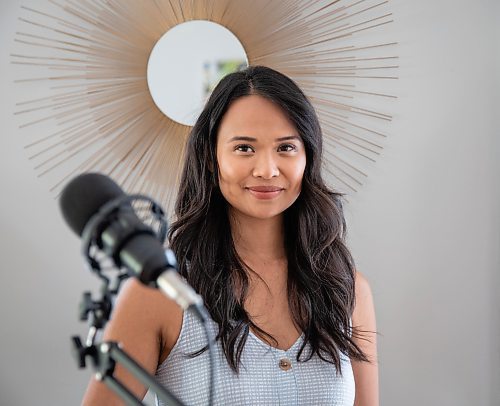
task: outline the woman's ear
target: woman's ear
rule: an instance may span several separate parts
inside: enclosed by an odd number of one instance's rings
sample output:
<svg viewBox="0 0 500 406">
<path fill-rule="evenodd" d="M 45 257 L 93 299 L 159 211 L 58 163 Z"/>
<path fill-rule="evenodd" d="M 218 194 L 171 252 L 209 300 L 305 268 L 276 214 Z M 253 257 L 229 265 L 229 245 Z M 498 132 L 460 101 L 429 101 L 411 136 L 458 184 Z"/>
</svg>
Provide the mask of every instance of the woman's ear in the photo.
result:
<svg viewBox="0 0 500 406">
<path fill-rule="evenodd" d="M 207 156 L 207 162 L 206 162 L 209 172 L 213 174 L 215 171 L 215 164 L 214 164 L 216 159 L 213 152 Z"/>
<path fill-rule="evenodd" d="M 215 166 L 213 161 L 209 159 L 207 162 L 207 168 L 210 173 L 211 173 L 212 183 L 216 186 L 218 186 L 218 174 L 216 166 Z"/>
</svg>

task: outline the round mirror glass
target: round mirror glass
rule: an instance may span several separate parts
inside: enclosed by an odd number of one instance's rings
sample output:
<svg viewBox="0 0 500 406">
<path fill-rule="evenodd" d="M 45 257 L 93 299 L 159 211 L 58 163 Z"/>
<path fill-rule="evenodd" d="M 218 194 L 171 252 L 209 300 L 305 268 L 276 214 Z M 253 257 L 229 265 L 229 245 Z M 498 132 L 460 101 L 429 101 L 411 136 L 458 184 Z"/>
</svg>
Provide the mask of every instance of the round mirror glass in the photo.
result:
<svg viewBox="0 0 500 406">
<path fill-rule="evenodd" d="M 155 103 L 162 112 L 176 122 L 186 125 L 193 126 L 211 92 L 223 76 L 248 66 L 247 56 L 241 43 L 233 33 L 219 24 L 207 21 L 196 20 L 179 24 L 166 32 L 155 45 L 150 55 L 147 70 L 147 79 L 150 92 Z"/>
</svg>

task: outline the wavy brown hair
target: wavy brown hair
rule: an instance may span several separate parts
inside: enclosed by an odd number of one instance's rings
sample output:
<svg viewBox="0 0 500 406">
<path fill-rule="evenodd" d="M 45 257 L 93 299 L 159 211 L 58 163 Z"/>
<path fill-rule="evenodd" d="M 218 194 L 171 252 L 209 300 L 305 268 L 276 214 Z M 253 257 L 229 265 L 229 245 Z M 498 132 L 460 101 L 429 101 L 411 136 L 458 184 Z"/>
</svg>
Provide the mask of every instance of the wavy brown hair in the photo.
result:
<svg viewBox="0 0 500 406">
<path fill-rule="evenodd" d="M 333 364 L 341 374 L 340 351 L 354 359 L 370 362 L 352 338 L 361 336 L 356 328 L 349 325 L 355 302 L 355 273 L 354 262 L 345 243 L 346 225 L 342 209 L 341 194 L 330 190 L 325 184 L 321 176 L 322 134 L 315 110 L 298 86 L 286 76 L 268 67 L 252 66 L 224 77 L 212 93 L 190 134 L 187 144 L 185 162 L 175 208 L 176 219 L 169 231 L 169 242 L 178 259 L 179 271 L 202 297 L 212 318 L 220 326 L 217 338 L 221 343 L 226 358 L 231 368 L 238 373 L 241 355 L 248 336 L 250 327 L 275 342 L 272 336 L 255 325 L 243 305 L 248 292 L 250 267 L 245 264 L 237 254 L 232 236 L 228 214 L 228 205 L 218 186 L 218 168 L 216 153 L 218 127 L 230 104 L 238 98 L 249 95 L 259 95 L 279 105 L 294 124 L 305 145 L 306 163 L 300 196 L 284 213 L 285 247 L 288 263 L 288 301 L 295 324 L 304 332 L 305 338 L 297 356 L 297 361 L 307 361 L 315 354 L 325 361 Z M 201 354 L 207 347 L 192 355 Z M 305 351 L 307 342 L 311 351 Z"/>
</svg>

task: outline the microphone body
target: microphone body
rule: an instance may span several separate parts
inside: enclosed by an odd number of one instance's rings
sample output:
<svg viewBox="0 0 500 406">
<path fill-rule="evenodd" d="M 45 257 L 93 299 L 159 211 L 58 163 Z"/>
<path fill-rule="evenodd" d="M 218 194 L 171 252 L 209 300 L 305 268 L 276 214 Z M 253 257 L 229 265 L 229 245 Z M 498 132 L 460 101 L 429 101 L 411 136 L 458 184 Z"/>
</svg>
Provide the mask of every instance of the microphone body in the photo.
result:
<svg viewBox="0 0 500 406">
<path fill-rule="evenodd" d="M 174 253 L 169 249 L 165 250 L 154 231 L 137 217 L 125 194 L 118 185 L 109 178 L 103 175 L 94 173 L 89 173 L 78 176 L 69 183 L 62 192 L 60 204 L 63 215 L 70 227 L 79 235 L 93 236 L 98 247 L 108 256 L 112 259 L 118 268 L 124 267 L 145 285 L 157 287 L 184 309 L 192 305 L 199 306 L 203 303 L 202 299 L 183 279 L 176 270 L 177 264 Z M 105 209 L 111 206 L 115 208 L 108 213 Z"/>
</svg>

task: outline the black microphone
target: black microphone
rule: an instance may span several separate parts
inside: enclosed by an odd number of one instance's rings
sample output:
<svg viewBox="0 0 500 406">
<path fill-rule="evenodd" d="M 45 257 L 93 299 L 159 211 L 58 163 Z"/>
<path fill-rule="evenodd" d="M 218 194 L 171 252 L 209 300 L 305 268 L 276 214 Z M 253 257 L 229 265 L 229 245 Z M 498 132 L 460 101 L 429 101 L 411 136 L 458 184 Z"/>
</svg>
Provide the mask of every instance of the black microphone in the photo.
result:
<svg viewBox="0 0 500 406">
<path fill-rule="evenodd" d="M 160 241 L 153 230 L 139 219 L 122 189 L 110 178 L 98 173 L 86 173 L 76 177 L 65 186 L 60 197 L 60 206 L 64 219 L 72 230 L 80 236 L 90 231 L 97 236 L 96 241 L 97 246 L 112 259 L 117 267 L 125 267 L 145 285 L 158 287 L 169 297 L 175 301 L 185 310 L 192 305 L 198 306 L 202 305 L 202 298 L 177 274 L 175 255 L 170 249 L 165 250 Z"/>
</svg>

